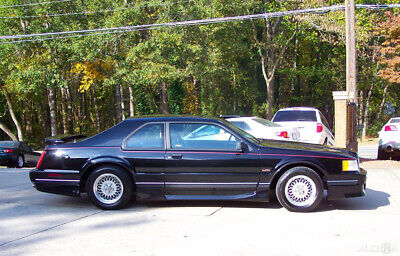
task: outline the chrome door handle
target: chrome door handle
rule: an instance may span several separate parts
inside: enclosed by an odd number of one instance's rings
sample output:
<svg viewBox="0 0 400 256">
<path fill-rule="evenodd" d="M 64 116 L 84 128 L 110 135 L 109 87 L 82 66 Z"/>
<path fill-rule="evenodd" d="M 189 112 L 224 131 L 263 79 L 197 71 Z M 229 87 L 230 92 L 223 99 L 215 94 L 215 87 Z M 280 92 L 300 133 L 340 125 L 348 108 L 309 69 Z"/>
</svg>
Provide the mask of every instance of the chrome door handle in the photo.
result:
<svg viewBox="0 0 400 256">
<path fill-rule="evenodd" d="M 167 158 L 171 159 L 182 159 L 183 155 L 181 154 L 173 154 Z"/>
</svg>

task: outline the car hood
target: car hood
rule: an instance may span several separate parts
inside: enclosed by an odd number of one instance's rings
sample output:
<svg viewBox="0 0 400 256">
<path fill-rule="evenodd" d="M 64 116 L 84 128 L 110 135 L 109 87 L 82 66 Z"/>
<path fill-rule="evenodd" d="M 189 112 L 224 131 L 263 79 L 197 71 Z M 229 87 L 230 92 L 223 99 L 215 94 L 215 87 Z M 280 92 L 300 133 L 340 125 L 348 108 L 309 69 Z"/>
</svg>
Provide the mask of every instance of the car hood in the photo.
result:
<svg viewBox="0 0 400 256">
<path fill-rule="evenodd" d="M 339 157 L 343 157 L 358 158 L 357 153 L 343 149 L 313 144 L 285 141 L 265 140 L 261 140 L 260 147 L 261 145 L 261 151 L 267 150 L 269 148 L 276 148 L 284 150 L 297 151 L 292 153 L 300 155 L 307 152 L 319 153 L 321 154 L 336 155 Z"/>
</svg>

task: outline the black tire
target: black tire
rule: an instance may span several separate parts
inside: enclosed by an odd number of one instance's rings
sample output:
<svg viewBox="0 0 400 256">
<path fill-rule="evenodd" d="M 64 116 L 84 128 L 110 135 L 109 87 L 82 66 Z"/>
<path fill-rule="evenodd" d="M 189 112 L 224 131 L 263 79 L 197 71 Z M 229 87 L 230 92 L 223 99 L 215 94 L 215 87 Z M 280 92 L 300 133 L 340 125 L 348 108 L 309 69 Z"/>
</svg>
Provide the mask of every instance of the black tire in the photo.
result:
<svg viewBox="0 0 400 256">
<path fill-rule="evenodd" d="M 18 154 L 17 159 L 14 165 L 16 168 L 23 168 L 25 164 L 24 156 L 23 155 L 19 155 Z"/>
<path fill-rule="evenodd" d="M 110 165 L 104 165 L 106 166 L 101 166 L 95 169 L 89 176 L 86 183 L 86 189 L 88 197 L 92 202 L 95 206 L 101 209 L 108 210 L 120 209 L 126 206 L 129 202 L 131 198 L 133 185 L 131 180 L 127 172 L 123 170 L 118 167 Z M 110 191 L 114 192 L 112 195 L 107 195 L 107 193 L 111 193 Z M 96 184 L 97 189 L 94 188 L 95 184 Z M 108 192 L 107 189 L 111 189 Z M 110 197 L 111 199 L 106 198 Z"/>
<path fill-rule="evenodd" d="M 322 201 L 324 190 L 323 182 L 317 173 L 313 170 L 307 167 L 293 167 L 285 172 L 279 179 L 276 186 L 276 195 L 278 200 L 280 204 L 288 210 L 294 212 L 308 212 L 314 210 L 320 203 Z M 296 185 L 300 190 L 299 192 L 294 191 Z M 304 197 L 300 197 L 305 193 L 306 194 Z M 294 195 L 298 192 L 298 196 Z M 305 191 L 303 190 L 308 189 Z"/>
<path fill-rule="evenodd" d="M 378 153 L 377 158 L 379 160 L 388 160 L 389 158 L 389 157 L 385 151 L 381 149 L 383 148 L 379 147 L 378 149 Z"/>
</svg>

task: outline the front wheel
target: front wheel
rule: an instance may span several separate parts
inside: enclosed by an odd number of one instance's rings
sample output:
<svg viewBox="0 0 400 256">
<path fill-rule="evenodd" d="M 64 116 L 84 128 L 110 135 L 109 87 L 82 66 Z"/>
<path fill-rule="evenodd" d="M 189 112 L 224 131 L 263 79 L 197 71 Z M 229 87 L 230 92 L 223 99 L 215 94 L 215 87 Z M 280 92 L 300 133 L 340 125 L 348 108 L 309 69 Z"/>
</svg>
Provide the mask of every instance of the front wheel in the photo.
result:
<svg viewBox="0 0 400 256">
<path fill-rule="evenodd" d="M 294 167 L 285 172 L 279 179 L 277 183 L 276 190 L 276 195 L 279 202 L 283 207 L 290 211 L 297 212 L 308 212 L 314 210 L 320 203 L 323 197 L 323 184 L 321 179 L 317 173 L 313 170 L 307 167 Z"/>
<path fill-rule="evenodd" d="M 132 193 L 132 183 L 130 178 L 128 174 L 123 170 L 117 167 L 113 166 L 101 166 L 92 172 L 89 177 L 86 184 L 86 190 L 89 198 L 93 203 L 97 207 L 105 210 L 120 209 L 124 207 L 130 201 Z"/>
</svg>

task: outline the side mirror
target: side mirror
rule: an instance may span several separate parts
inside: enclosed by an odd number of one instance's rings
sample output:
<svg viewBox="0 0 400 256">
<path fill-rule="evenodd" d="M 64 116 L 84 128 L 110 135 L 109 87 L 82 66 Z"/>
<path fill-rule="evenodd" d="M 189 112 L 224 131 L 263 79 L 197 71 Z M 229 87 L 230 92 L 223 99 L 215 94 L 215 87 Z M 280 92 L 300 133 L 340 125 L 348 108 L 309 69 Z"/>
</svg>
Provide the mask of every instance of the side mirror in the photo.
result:
<svg viewBox="0 0 400 256">
<path fill-rule="evenodd" d="M 236 150 L 242 152 L 246 151 L 244 150 L 247 149 L 247 145 L 243 142 L 239 141 L 241 142 L 237 142 L 236 145 Z"/>
</svg>

